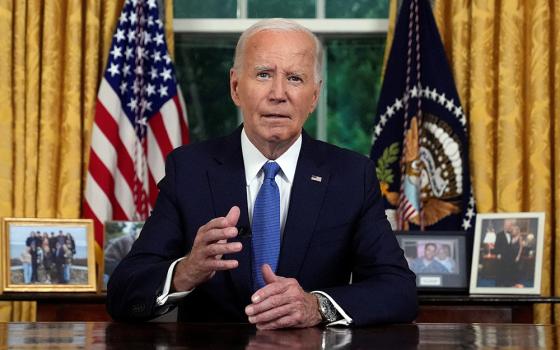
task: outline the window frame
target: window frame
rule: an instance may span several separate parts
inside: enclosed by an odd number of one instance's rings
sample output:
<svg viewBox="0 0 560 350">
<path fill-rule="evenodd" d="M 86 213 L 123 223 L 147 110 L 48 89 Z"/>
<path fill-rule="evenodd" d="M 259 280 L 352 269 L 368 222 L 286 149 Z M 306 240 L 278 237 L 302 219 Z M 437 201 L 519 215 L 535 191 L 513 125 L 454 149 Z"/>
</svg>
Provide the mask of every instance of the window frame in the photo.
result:
<svg viewBox="0 0 560 350">
<path fill-rule="evenodd" d="M 389 23 L 388 18 L 370 18 L 364 19 L 360 18 L 352 19 L 325 18 L 326 0 L 316 0 L 316 18 L 292 18 L 297 22 L 314 32 L 322 43 L 331 38 L 349 36 L 354 37 L 365 36 L 387 35 Z M 237 18 L 175 18 L 173 22 L 174 34 L 211 35 L 239 35 L 245 30 L 260 20 L 259 18 L 248 18 L 248 0 L 237 0 Z M 316 136 L 318 140 L 327 141 L 327 63 L 326 50 L 323 50 L 323 80 L 320 99 L 316 111 L 317 125 Z M 242 121 L 242 114 L 238 109 L 238 122 Z"/>
</svg>

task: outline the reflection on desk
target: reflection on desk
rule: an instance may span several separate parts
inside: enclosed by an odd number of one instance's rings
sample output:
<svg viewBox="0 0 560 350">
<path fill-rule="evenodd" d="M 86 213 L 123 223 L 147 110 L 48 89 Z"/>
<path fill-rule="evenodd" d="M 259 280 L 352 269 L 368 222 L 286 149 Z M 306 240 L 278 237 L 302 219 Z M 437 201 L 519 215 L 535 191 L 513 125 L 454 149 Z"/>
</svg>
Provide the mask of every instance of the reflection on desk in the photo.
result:
<svg viewBox="0 0 560 350">
<path fill-rule="evenodd" d="M 244 324 L 217 324 L 147 323 L 135 324 L 113 323 L 0 323 L 0 349 L 9 348 L 101 348 L 164 349 L 178 347 L 193 349 L 275 349 L 279 348 L 300 349 L 418 349 L 479 348 L 538 349 L 555 348 L 555 339 L 560 339 L 560 329 L 554 325 L 488 324 L 427 324 L 393 325 L 362 328 L 315 328 L 274 331 L 257 331 L 253 326 Z"/>
</svg>

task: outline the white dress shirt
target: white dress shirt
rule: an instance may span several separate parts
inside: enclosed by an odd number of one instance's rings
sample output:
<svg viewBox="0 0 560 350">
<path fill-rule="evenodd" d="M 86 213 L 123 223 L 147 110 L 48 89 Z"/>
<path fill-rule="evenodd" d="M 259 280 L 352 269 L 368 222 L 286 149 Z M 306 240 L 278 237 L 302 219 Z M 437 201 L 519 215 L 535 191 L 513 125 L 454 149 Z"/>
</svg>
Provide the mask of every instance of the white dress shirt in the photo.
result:
<svg viewBox="0 0 560 350">
<path fill-rule="evenodd" d="M 248 212 L 250 223 L 252 223 L 253 210 L 256 198 L 264 179 L 264 172 L 262 168 L 269 160 L 253 145 L 247 136 L 244 128 L 241 133 L 241 144 L 246 180 L 247 202 Z M 290 196 L 302 143 L 302 135 L 279 157 L 275 160 L 281 168 L 276 176 L 275 180 L 279 189 L 280 197 L 280 207 L 281 235 L 283 235 L 285 225 L 289 206 Z M 167 303 L 172 303 L 186 296 L 193 291 L 178 292 L 169 294 L 174 268 L 177 263 L 185 257 L 183 257 L 170 264 L 162 293 L 157 299 L 157 304 L 163 306 Z M 319 291 L 314 291 L 310 293 L 320 293 L 328 298 L 343 318 L 328 325 L 348 325 L 353 321 L 336 302 L 326 293 Z"/>
</svg>

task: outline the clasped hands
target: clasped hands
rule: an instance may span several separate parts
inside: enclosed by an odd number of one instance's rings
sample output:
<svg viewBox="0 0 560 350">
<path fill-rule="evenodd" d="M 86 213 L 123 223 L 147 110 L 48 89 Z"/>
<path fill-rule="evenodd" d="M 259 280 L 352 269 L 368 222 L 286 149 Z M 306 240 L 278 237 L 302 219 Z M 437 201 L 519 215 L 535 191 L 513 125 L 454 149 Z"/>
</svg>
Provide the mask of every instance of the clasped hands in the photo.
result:
<svg viewBox="0 0 560 350">
<path fill-rule="evenodd" d="M 310 327 L 319 324 L 321 320 L 316 296 L 304 291 L 296 279 L 278 276 L 274 273 L 269 265 L 265 264 L 262 268 L 263 277 L 266 285 L 254 293 L 251 298 L 252 303 L 245 308 L 249 321 L 259 329 L 298 328 Z M 176 265 L 173 281 L 173 287 L 175 291 L 188 291 L 212 278 L 217 271 L 228 270 L 237 268 L 239 264 L 237 260 L 228 260 L 222 259 L 223 255 L 239 252 L 243 249 L 241 242 L 228 242 L 227 240 L 236 237 L 238 233 L 236 226 L 240 215 L 240 209 L 234 205 L 225 217 L 215 218 L 199 228 L 190 253 Z"/>
</svg>

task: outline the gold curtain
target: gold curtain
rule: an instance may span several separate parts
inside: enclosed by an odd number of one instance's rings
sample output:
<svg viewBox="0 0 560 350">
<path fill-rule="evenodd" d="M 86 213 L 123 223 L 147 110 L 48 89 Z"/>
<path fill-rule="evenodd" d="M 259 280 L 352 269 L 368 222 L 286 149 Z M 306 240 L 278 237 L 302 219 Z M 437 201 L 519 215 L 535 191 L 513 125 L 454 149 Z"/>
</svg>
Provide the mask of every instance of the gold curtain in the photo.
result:
<svg viewBox="0 0 560 350">
<path fill-rule="evenodd" d="M 554 250 L 560 247 L 560 241 L 554 238 L 558 228 L 558 210 L 560 202 L 560 172 L 555 171 L 560 165 L 560 137 L 558 108 L 560 104 L 560 41 L 557 33 L 560 29 L 560 5 L 554 0 L 500 1 L 493 0 L 456 0 L 452 1 L 435 1 L 434 14 L 443 40 L 463 106 L 469 118 L 470 142 L 470 160 L 478 211 L 482 213 L 491 212 L 541 211 L 546 213 L 545 237 L 541 295 L 560 295 L 560 280 L 554 268 L 560 261 Z M 559 308 L 553 312 L 547 304 L 534 307 L 534 320 L 538 323 L 549 323 L 560 319 Z"/>
<path fill-rule="evenodd" d="M 95 102 L 100 79 L 107 59 L 112 37 L 124 0 L 53 0 L 37 1 L 15 0 L 0 0 L 0 63 L 0 152 L 0 216 L 66 218 L 80 218 L 82 198 L 86 170 Z M 36 317 L 36 306 L 34 302 L 0 302 L 0 321 L 34 321 Z M 166 10 L 167 39 L 169 44 L 173 48 L 172 25 L 172 0 L 165 0 Z"/>
</svg>

